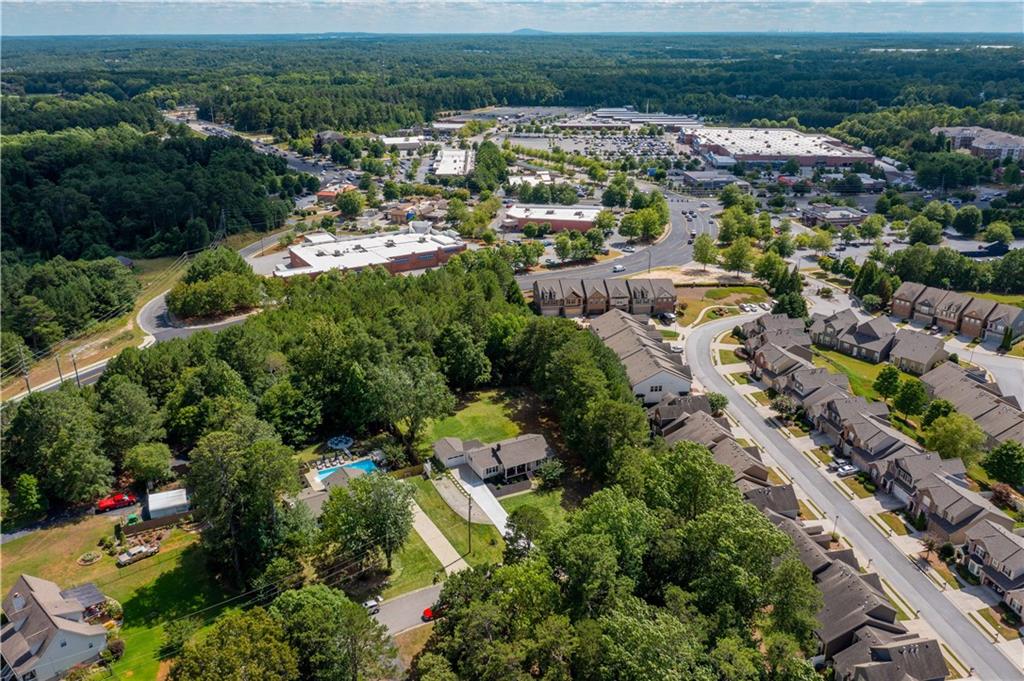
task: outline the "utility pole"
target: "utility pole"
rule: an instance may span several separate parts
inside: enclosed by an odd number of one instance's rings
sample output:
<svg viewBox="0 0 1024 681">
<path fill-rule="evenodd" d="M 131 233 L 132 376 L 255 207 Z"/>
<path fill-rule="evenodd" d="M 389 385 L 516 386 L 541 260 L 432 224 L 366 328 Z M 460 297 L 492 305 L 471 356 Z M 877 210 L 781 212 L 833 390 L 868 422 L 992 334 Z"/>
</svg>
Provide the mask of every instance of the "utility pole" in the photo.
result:
<svg viewBox="0 0 1024 681">
<path fill-rule="evenodd" d="M 468 538 L 468 550 L 467 555 L 472 553 L 472 537 L 471 526 L 472 504 L 472 497 L 469 495 L 468 502 L 467 532 Z"/>
<path fill-rule="evenodd" d="M 60 383 L 63 384 L 64 379 L 62 371 L 59 360 L 59 355 L 55 354 L 54 357 L 58 372 Z"/>
<path fill-rule="evenodd" d="M 76 360 L 76 354 L 72 352 L 71 358 L 74 370 L 77 385 L 81 389 L 81 383 Z"/>
</svg>

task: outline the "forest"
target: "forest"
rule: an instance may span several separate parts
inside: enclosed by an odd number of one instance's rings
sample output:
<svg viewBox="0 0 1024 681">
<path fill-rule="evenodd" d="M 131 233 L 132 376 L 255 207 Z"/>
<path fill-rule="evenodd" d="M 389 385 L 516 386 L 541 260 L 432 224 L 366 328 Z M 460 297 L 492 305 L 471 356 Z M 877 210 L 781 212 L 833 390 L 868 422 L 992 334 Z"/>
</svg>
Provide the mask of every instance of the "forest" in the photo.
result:
<svg viewBox="0 0 1024 681">
<path fill-rule="evenodd" d="M 4 93 L 20 95 L 106 95 L 120 101 L 143 100 L 159 106 L 198 103 L 202 117 L 233 123 L 239 130 L 269 132 L 283 138 L 323 129 L 384 131 L 427 121 L 439 112 L 496 104 L 586 106 L 633 104 L 639 108 L 705 115 L 719 121 L 742 123 L 757 119 L 783 120 L 794 117 L 805 127 L 834 127 L 853 114 L 873 114 L 887 107 L 925 105 L 977 108 L 992 102 L 1019 101 L 1024 92 L 1019 70 L 1022 42 L 1004 35 L 998 41 L 1011 41 L 1013 49 L 979 49 L 984 36 L 860 36 L 835 34 L 791 36 L 667 35 L 582 36 L 417 36 L 333 35 L 310 41 L 306 36 L 236 37 L 135 37 L 118 40 L 22 38 L 4 40 Z M 33 118 L 12 104 L 12 126 L 21 130 Z M 68 110 L 63 118 L 86 117 L 86 112 Z"/>
</svg>

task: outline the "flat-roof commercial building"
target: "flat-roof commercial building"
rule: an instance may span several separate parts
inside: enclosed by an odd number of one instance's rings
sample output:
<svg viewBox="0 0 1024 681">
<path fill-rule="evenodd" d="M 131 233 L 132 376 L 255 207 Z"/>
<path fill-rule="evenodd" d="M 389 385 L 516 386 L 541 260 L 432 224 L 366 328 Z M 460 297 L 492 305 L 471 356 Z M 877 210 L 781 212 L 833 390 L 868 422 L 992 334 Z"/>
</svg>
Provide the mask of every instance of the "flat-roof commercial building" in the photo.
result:
<svg viewBox="0 0 1024 681">
<path fill-rule="evenodd" d="M 976 126 L 955 126 L 953 127 L 936 127 L 929 130 L 933 134 L 942 134 L 951 140 L 954 149 L 968 149 L 972 155 L 988 159 L 1003 159 L 1007 158 L 1018 160 L 1024 158 L 1024 136 L 1017 135 Z"/>
<path fill-rule="evenodd" d="M 743 128 L 687 127 L 680 134 L 680 141 L 691 146 L 693 150 L 717 167 L 727 167 L 739 162 L 764 165 L 781 165 L 793 158 L 802 166 L 846 167 L 860 161 L 871 165 L 875 158 L 870 154 L 856 150 L 827 135 L 807 133 L 785 128 Z"/>
<path fill-rule="evenodd" d="M 587 231 L 594 226 L 597 216 L 603 208 L 599 206 L 583 205 L 561 206 L 516 204 L 507 210 L 505 223 L 507 227 L 524 228 L 528 223 L 539 224 L 549 223 L 552 231 L 559 231 L 569 229 L 579 231 Z"/>
<path fill-rule="evenodd" d="M 813 226 L 828 224 L 834 227 L 844 227 L 850 225 L 858 225 L 865 221 L 868 216 L 856 210 L 841 206 L 833 206 L 826 204 L 811 204 L 803 213 L 803 220 L 806 225 Z"/>
<path fill-rule="evenodd" d="M 744 191 L 749 193 L 751 188 L 750 184 L 730 173 L 719 170 L 703 171 L 680 171 L 679 176 L 685 185 L 699 189 L 720 190 L 731 184 L 737 184 Z"/>
<path fill-rule="evenodd" d="M 450 149 L 441 149 L 434 163 L 433 174 L 439 177 L 460 177 L 468 175 L 473 170 L 474 164 L 474 153 L 472 150 Z"/>
<path fill-rule="evenodd" d="M 412 230 L 404 232 L 376 234 L 360 238 L 328 241 L 318 237 L 313 241 L 307 241 L 289 248 L 289 265 L 279 265 L 273 276 L 286 277 L 299 275 L 316 276 L 324 272 L 333 270 L 356 271 L 375 266 L 382 266 L 392 274 L 441 266 L 453 256 L 466 250 L 466 243 L 456 236 L 428 230 L 422 233 Z"/>
<path fill-rule="evenodd" d="M 596 109 L 586 118 L 597 121 L 611 121 L 633 125 L 640 125 L 653 124 L 667 129 L 678 130 L 690 127 L 701 126 L 701 119 L 694 115 L 674 115 L 661 112 L 649 113 L 637 112 L 634 107 L 630 107 L 609 107 Z"/>
<path fill-rule="evenodd" d="M 395 137 L 383 136 L 379 139 L 388 148 L 394 147 L 400 151 L 410 152 L 418 150 L 424 141 L 424 136 L 409 136 Z"/>
<path fill-rule="evenodd" d="M 316 199 L 318 203 L 326 203 L 333 204 L 336 200 L 338 196 L 347 192 L 357 190 L 356 186 L 347 183 L 338 185 L 330 185 L 322 188 L 316 192 Z"/>
</svg>

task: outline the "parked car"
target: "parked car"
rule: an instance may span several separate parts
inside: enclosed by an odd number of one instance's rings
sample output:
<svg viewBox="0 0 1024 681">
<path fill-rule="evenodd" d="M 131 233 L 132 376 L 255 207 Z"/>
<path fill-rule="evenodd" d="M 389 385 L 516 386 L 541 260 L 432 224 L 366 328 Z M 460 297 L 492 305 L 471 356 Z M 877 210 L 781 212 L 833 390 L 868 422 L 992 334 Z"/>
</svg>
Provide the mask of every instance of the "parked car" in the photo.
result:
<svg viewBox="0 0 1024 681">
<path fill-rule="evenodd" d="M 691 237 L 696 238 L 697 234 L 697 230 L 693 229 L 691 229 L 690 234 Z"/>
<path fill-rule="evenodd" d="M 637 250 L 636 249 L 633 245 L 628 245 L 622 248 L 622 252 L 627 253 L 633 253 Z"/>
<path fill-rule="evenodd" d="M 614 265 L 612 269 L 612 273 L 617 273 L 625 271 L 625 267 L 622 265 Z"/>
<path fill-rule="evenodd" d="M 850 464 L 844 464 L 837 467 L 836 474 L 840 477 L 847 477 L 855 474 L 859 471 L 856 467 Z"/>
<path fill-rule="evenodd" d="M 140 545 L 132 547 L 127 551 L 118 555 L 116 561 L 117 567 L 124 567 L 149 557 L 155 555 L 159 552 L 160 548 L 159 544 L 153 544 L 151 545 Z"/>
<path fill-rule="evenodd" d="M 764 302 L 758 304 L 758 305 L 762 310 L 766 311 L 770 311 L 772 308 L 768 303 Z"/>
<path fill-rule="evenodd" d="M 380 613 L 380 601 L 376 599 L 371 599 L 363 602 L 363 607 L 367 610 L 368 614 L 373 615 Z"/>
<path fill-rule="evenodd" d="M 108 511 L 126 507 L 136 504 L 138 500 L 136 496 L 130 493 L 115 493 L 99 500 L 96 507 L 96 513 L 103 513 Z"/>
<path fill-rule="evenodd" d="M 668 324 L 675 322 L 677 317 L 674 313 L 668 312 L 662 312 L 657 315 L 658 319 L 660 319 L 663 323 Z"/>
</svg>

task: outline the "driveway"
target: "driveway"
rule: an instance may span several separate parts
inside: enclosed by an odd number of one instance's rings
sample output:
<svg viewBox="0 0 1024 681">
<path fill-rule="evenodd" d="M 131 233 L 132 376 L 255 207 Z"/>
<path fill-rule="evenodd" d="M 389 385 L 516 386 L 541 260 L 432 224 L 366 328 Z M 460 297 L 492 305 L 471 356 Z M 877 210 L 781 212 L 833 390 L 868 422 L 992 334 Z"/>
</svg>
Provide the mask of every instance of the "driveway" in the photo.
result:
<svg viewBox="0 0 1024 681">
<path fill-rule="evenodd" d="M 460 465 L 451 469 L 453 476 L 471 496 L 475 505 L 479 507 L 503 537 L 507 528 L 508 514 L 481 478 L 466 465 Z"/>
<path fill-rule="evenodd" d="M 381 603 L 380 610 L 374 617 L 379 622 L 384 625 L 392 636 L 411 628 L 422 624 L 421 616 L 424 609 L 433 606 L 437 600 L 443 585 L 438 584 L 414 591 Z"/>
<path fill-rule="evenodd" d="M 714 367 L 709 350 L 715 337 L 737 324 L 754 319 L 758 315 L 750 314 L 708 323 L 693 330 L 687 340 L 687 356 L 694 375 L 708 390 L 722 393 L 730 399 L 729 411 L 799 486 L 837 525 L 837 531 L 851 541 L 870 561 L 873 570 L 886 579 L 935 631 L 980 678 L 989 681 L 1011 681 L 1024 679 L 1024 673 L 997 649 L 986 636 L 917 569 L 900 550 L 888 541 L 880 541 L 877 530 L 859 510 L 821 475 L 817 468 L 763 418 Z"/>
</svg>

